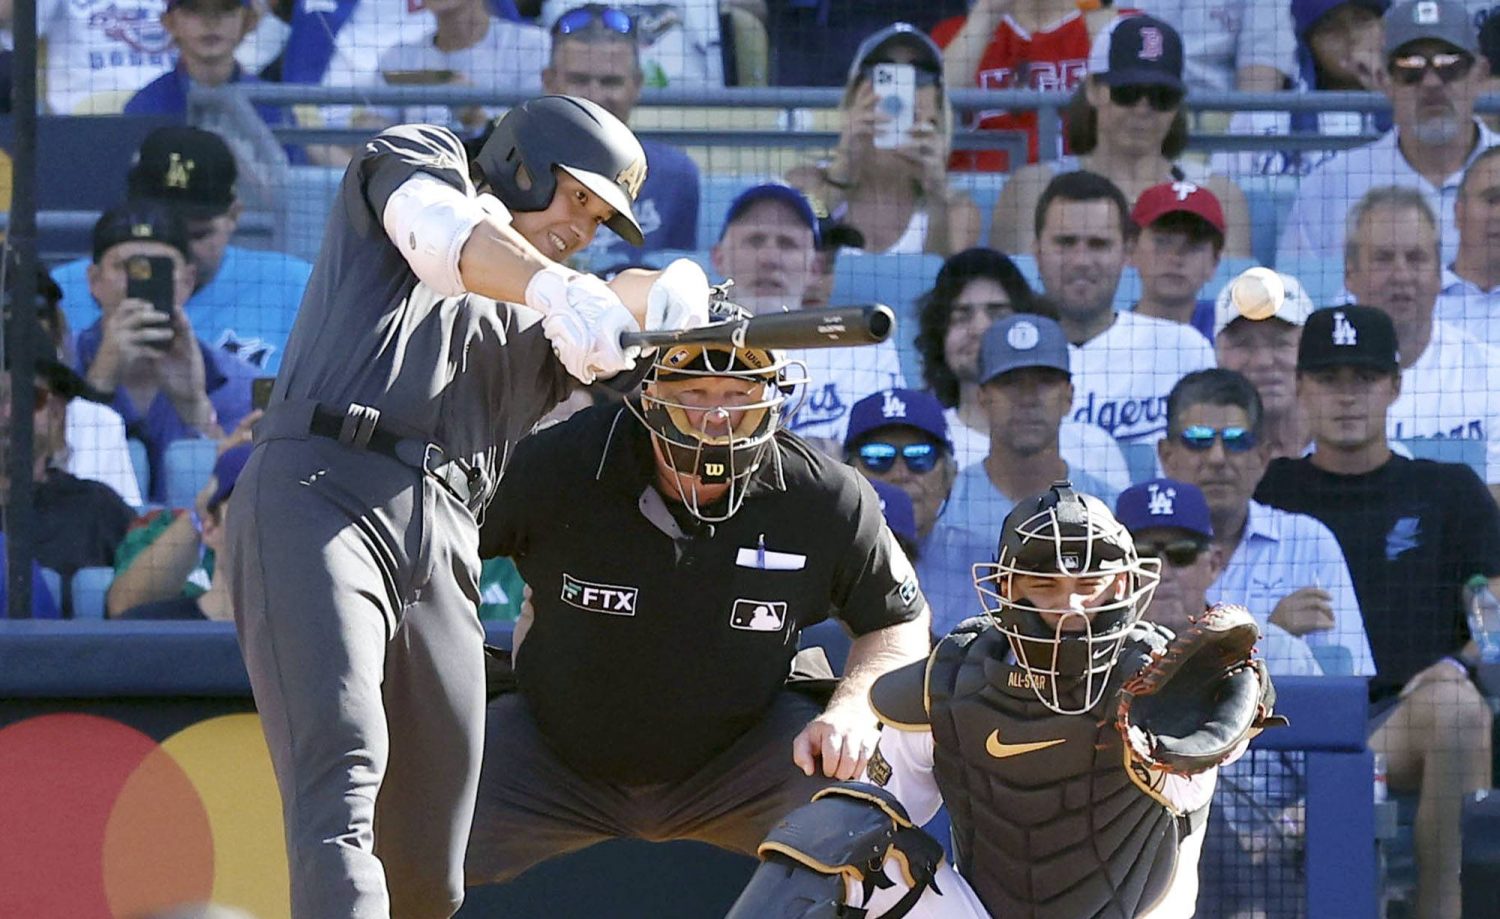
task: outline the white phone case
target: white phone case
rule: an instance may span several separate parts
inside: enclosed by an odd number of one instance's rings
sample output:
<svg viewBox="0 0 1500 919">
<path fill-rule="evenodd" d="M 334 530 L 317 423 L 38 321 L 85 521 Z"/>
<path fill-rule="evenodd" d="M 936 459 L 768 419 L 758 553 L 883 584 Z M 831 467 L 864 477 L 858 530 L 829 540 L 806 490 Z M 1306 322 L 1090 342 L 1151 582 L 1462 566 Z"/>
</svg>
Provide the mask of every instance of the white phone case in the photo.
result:
<svg viewBox="0 0 1500 919">
<path fill-rule="evenodd" d="M 909 138 L 914 118 L 915 68 L 909 64 L 880 63 L 873 66 L 872 79 L 877 101 L 876 109 L 887 118 L 877 123 L 873 140 L 874 146 L 879 149 L 894 149 L 905 145 Z"/>
</svg>

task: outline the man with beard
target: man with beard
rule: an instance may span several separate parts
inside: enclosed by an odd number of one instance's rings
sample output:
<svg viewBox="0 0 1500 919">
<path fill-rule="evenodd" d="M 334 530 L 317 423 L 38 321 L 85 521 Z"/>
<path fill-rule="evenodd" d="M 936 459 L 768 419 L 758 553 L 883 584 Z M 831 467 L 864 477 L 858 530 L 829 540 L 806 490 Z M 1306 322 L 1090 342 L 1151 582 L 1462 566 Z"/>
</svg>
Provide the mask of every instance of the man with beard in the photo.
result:
<svg viewBox="0 0 1500 919">
<path fill-rule="evenodd" d="M 1459 0 L 1404 0 L 1385 13 L 1385 68 L 1377 73 L 1377 82 L 1392 104 L 1394 128 L 1372 143 L 1331 158 L 1304 179 L 1278 246 L 1276 265 L 1286 267 L 1299 257 L 1338 258 L 1345 241 L 1345 218 L 1351 205 L 1374 187 L 1393 184 L 1417 189 L 1438 215 L 1444 265 L 1452 261 L 1458 245 L 1454 208 L 1463 171 L 1481 151 L 1496 144 L 1498 138 L 1473 113 L 1474 100 L 1489 76 L 1489 62 L 1480 54 L 1474 21 Z"/>
</svg>

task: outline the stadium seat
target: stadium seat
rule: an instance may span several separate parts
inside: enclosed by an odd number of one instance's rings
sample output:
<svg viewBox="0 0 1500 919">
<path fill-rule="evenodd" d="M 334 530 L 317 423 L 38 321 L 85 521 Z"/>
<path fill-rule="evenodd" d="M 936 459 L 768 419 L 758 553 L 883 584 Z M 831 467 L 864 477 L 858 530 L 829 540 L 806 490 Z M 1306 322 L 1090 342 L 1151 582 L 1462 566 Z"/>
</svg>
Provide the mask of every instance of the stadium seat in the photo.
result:
<svg viewBox="0 0 1500 919">
<path fill-rule="evenodd" d="M 1444 438 L 1407 438 L 1397 442 L 1411 458 L 1450 463 L 1458 463 L 1470 466 L 1482 480 L 1486 480 L 1487 466 L 1486 441 L 1474 439 Z"/>
<path fill-rule="evenodd" d="M 60 573 L 53 569 L 45 567 L 39 567 L 42 580 L 58 608 L 62 607 L 63 603 L 62 580 Z"/>
<path fill-rule="evenodd" d="M 1337 305 L 1343 300 L 1344 282 L 1344 261 L 1340 258 L 1306 258 L 1298 259 L 1287 265 L 1277 266 L 1277 270 L 1295 276 L 1303 285 L 1315 307 L 1320 308 Z"/>
<path fill-rule="evenodd" d="M 303 165 L 289 167 L 282 219 L 286 222 L 279 235 L 286 253 L 311 261 L 316 261 L 329 212 L 332 210 L 344 170 L 335 167 Z"/>
<path fill-rule="evenodd" d="M 168 507 L 181 508 L 193 508 L 197 494 L 210 479 L 217 454 L 217 443 L 211 439 L 194 439 L 176 440 L 168 445 L 164 453 L 163 470 L 165 477 L 165 499 Z"/>
<path fill-rule="evenodd" d="M 971 197 L 979 209 L 981 217 L 981 233 L 979 239 L 981 245 L 988 245 L 993 217 L 993 210 L 1008 175 L 1000 173 L 970 172 L 972 173 L 950 173 L 949 184 L 953 190 L 963 192 Z"/>
<path fill-rule="evenodd" d="M 146 447 L 139 439 L 129 438 L 126 442 L 131 462 L 140 491 L 141 496 L 150 496 L 150 465 Z"/>
<path fill-rule="evenodd" d="M 1121 443 L 1120 446 L 1126 460 L 1132 484 L 1138 484 L 1156 477 L 1158 465 L 1157 447 L 1155 443 Z"/>
<path fill-rule="evenodd" d="M 883 303 L 891 307 L 897 315 L 897 325 L 894 333 L 903 373 L 909 386 L 921 380 L 920 360 L 914 342 L 918 326 L 916 300 L 931 287 L 943 262 L 940 256 L 928 254 L 898 254 L 876 255 L 850 252 L 840 256 L 836 265 L 832 301 L 835 305 Z"/>
<path fill-rule="evenodd" d="M 105 619 L 105 600 L 114 575 L 114 569 L 109 567 L 87 567 L 79 569 L 73 576 L 71 583 L 73 619 Z"/>
<path fill-rule="evenodd" d="M 1295 177 L 1272 176 L 1243 178 L 1239 183 L 1246 196 L 1251 226 L 1251 240 L 1252 254 L 1260 264 L 1275 267 L 1276 249 L 1281 230 L 1287 219 L 1297 191 L 1298 181 Z"/>
<path fill-rule="evenodd" d="M 1321 668 L 1324 676 L 1354 676 L 1354 666 L 1352 654 L 1348 648 L 1338 645 L 1309 645 L 1310 650 Z"/>
</svg>

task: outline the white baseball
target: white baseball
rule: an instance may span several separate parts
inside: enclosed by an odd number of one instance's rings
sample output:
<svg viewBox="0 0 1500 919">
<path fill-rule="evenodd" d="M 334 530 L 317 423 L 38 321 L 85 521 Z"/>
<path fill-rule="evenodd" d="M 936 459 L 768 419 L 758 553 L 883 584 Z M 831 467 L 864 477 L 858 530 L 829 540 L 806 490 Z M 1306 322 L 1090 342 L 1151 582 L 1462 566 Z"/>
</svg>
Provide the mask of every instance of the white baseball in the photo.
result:
<svg viewBox="0 0 1500 919">
<path fill-rule="evenodd" d="M 1263 320 L 1275 316 L 1286 297 L 1285 286 L 1280 276 L 1273 270 L 1262 267 L 1253 267 L 1243 272 L 1233 281 L 1230 292 L 1231 301 L 1240 315 L 1251 320 Z"/>
</svg>

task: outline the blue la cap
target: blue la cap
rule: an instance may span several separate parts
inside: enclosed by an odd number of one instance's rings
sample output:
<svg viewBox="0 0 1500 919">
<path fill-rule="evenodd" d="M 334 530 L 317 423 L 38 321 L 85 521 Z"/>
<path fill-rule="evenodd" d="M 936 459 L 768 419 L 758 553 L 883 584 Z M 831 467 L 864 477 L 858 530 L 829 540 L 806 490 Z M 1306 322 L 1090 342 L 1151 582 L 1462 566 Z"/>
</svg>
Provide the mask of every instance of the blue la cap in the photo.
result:
<svg viewBox="0 0 1500 919">
<path fill-rule="evenodd" d="M 950 454 L 954 451 L 942 406 L 932 394 L 921 391 L 908 389 L 889 389 L 869 395 L 855 403 L 850 412 L 844 445 L 846 450 L 870 431 L 893 426 L 911 427 L 923 432 L 944 446 Z"/>
<path fill-rule="evenodd" d="M 1209 509 L 1205 497 L 1196 485 L 1165 478 L 1157 478 L 1129 487 L 1118 496 L 1115 518 L 1133 534 L 1151 528 L 1176 528 L 1197 534 L 1211 540 L 1213 535 Z"/>
<path fill-rule="evenodd" d="M 881 509 L 888 526 L 896 536 L 913 544 L 917 543 L 917 529 L 915 519 L 914 506 L 909 495 L 899 487 L 879 480 L 867 479 L 874 488 L 880 500 Z"/>
<path fill-rule="evenodd" d="M 745 190 L 735 198 L 728 209 L 721 234 L 743 214 L 751 206 L 761 201 L 769 200 L 781 202 L 791 208 L 812 233 L 814 248 L 821 244 L 820 221 L 807 197 L 797 189 L 781 183 L 764 183 Z"/>
</svg>

